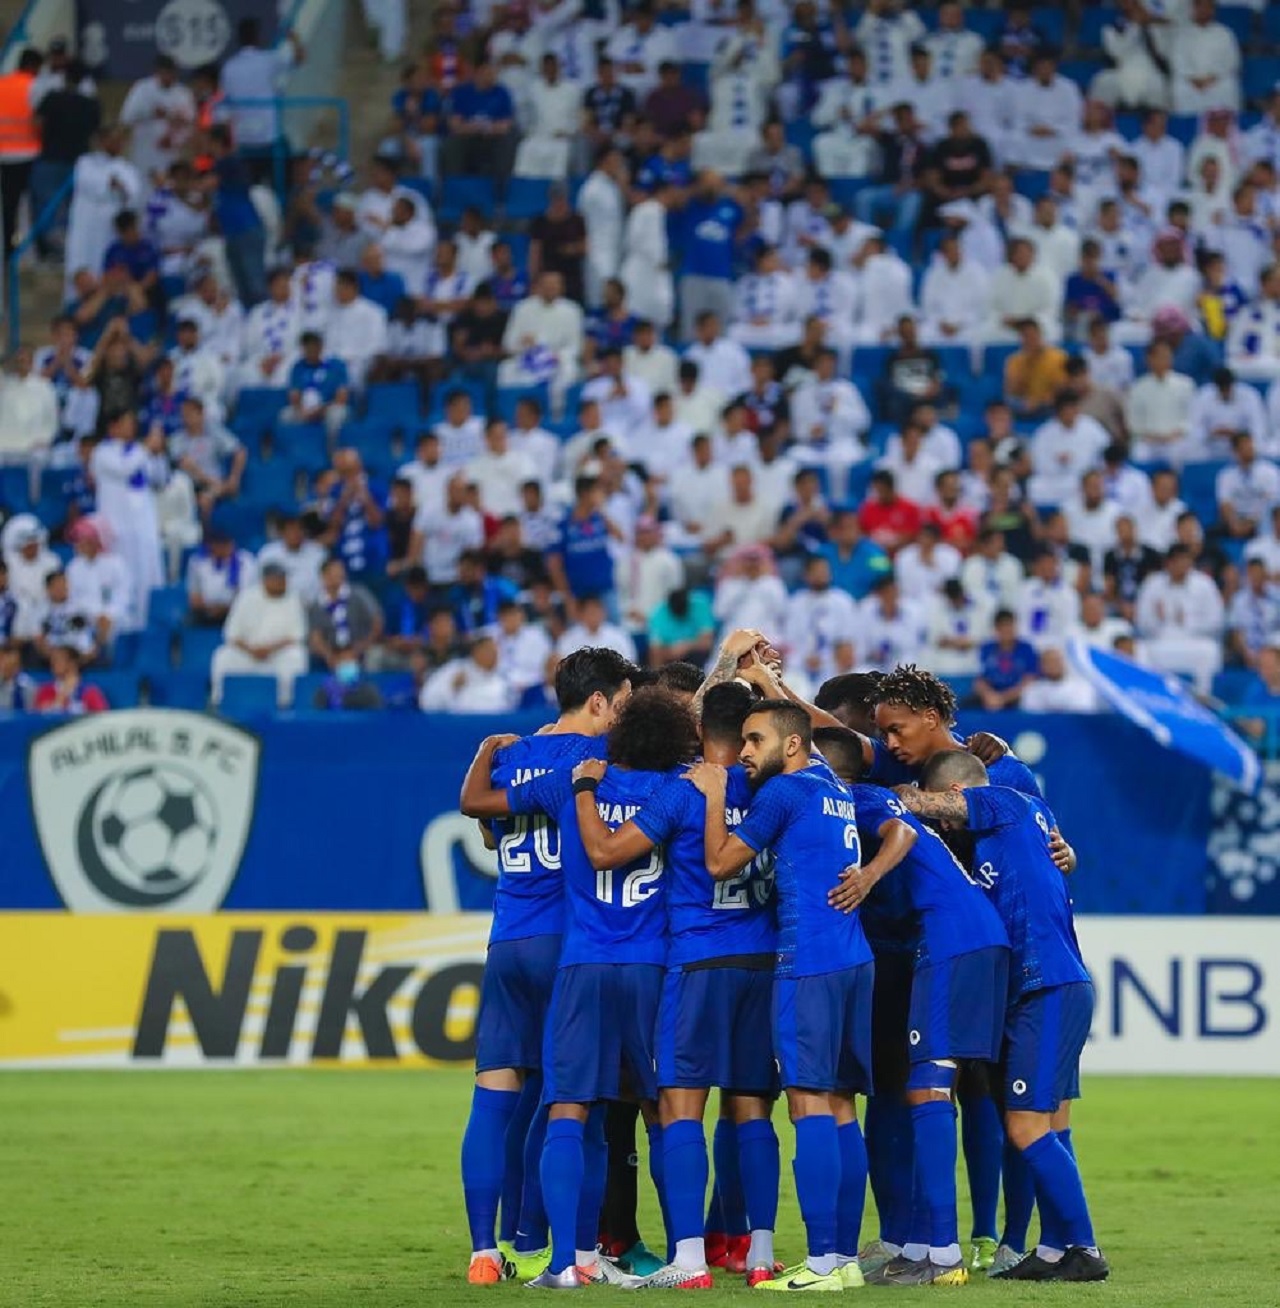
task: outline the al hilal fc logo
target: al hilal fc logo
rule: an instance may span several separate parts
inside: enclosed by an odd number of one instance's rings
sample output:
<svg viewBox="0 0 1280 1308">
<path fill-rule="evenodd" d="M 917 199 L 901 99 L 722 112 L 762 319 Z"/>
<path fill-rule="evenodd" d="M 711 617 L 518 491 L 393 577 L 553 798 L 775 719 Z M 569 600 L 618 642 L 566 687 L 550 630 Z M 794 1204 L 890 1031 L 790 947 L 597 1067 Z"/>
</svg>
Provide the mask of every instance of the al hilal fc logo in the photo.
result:
<svg viewBox="0 0 1280 1308">
<path fill-rule="evenodd" d="M 201 714 L 150 709 L 84 717 L 38 737 L 31 745 L 28 768 L 35 824 L 49 872 L 68 909 L 80 912 L 211 912 L 219 908 L 236 875 L 251 823 L 256 794 L 260 746 L 258 738 L 240 728 Z"/>
</svg>

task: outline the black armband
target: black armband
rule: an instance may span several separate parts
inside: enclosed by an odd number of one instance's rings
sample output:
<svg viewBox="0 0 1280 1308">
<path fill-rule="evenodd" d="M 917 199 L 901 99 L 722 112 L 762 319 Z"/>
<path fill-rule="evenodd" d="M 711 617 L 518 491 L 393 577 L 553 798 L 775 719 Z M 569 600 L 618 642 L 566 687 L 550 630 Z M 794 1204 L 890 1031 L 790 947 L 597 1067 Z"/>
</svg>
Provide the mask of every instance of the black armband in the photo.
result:
<svg viewBox="0 0 1280 1308">
<path fill-rule="evenodd" d="M 574 781 L 572 785 L 572 790 L 575 795 L 581 793 L 595 793 L 599 785 L 599 779 L 592 777 L 583 777 Z"/>
</svg>

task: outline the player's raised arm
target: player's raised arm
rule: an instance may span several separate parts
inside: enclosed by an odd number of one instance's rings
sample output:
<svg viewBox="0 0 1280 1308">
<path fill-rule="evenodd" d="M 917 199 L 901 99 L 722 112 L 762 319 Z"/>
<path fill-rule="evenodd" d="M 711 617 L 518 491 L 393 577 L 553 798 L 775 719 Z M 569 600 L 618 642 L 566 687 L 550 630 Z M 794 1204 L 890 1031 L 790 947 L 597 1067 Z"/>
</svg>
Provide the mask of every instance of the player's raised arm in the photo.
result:
<svg viewBox="0 0 1280 1308">
<path fill-rule="evenodd" d="M 917 831 L 899 818 L 892 818 L 882 823 L 876 832 L 881 843 L 875 856 L 865 864 L 846 867 L 841 873 L 838 885 L 829 892 L 828 901 L 833 907 L 846 914 L 853 912 L 867 896 L 873 887 L 904 860 L 918 839 Z"/>
<path fill-rule="evenodd" d="M 751 861 L 758 851 L 735 835 L 728 831 L 725 819 L 725 800 L 727 781 L 727 771 L 723 766 L 702 762 L 694 765 L 683 775 L 704 795 L 706 812 L 704 834 L 706 867 L 709 874 L 714 880 L 726 880 L 736 875 Z"/>
<path fill-rule="evenodd" d="M 493 755 L 498 749 L 517 741 L 519 737 L 508 734 L 500 734 L 487 737 L 482 741 L 464 779 L 459 800 L 459 809 L 466 816 L 479 819 L 485 819 L 506 816 L 510 811 L 506 790 L 493 788 L 491 777 Z"/>
<path fill-rule="evenodd" d="M 764 639 L 760 632 L 750 629 L 740 629 L 730 633 L 722 643 L 716 662 L 693 697 L 693 713 L 700 718 L 703 699 L 707 691 L 716 685 L 730 681 L 737 675 L 740 660 L 754 649 Z"/>
<path fill-rule="evenodd" d="M 738 675 L 756 687 L 766 699 L 786 699 L 803 709 L 808 715 L 812 729 L 833 728 L 849 730 L 840 720 L 830 713 L 804 700 L 786 685 L 779 670 L 764 660 L 757 651 L 753 650 L 753 659 L 738 671 Z M 857 733 L 862 742 L 866 765 L 870 766 L 873 757 L 871 742 Z"/>
<path fill-rule="evenodd" d="M 610 829 L 599 815 L 595 799 L 595 791 L 607 768 L 605 760 L 590 759 L 579 762 L 572 774 L 579 834 L 590 864 L 597 870 L 619 867 L 643 856 L 653 849 L 655 843 L 630 820 L 615 830 Z"/>
</svg>

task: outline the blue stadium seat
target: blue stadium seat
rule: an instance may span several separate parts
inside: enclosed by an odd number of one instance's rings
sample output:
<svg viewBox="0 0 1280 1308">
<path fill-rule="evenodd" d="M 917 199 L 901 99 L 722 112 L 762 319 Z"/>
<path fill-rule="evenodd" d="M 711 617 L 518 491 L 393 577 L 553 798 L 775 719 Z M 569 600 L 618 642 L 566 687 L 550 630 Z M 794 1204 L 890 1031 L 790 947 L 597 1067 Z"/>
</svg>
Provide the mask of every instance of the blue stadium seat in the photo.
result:
<svg viewBox="0 0 1280 1308">
<path fill-rule="evenodd" d="M 1256 16 L 1254 10 L 1245 6 L 1219 5 L 1216 11 L 1216 19 L 1231 30 L 1243 49 L 1250 43 Z"/>
<path fill-rule="evenodd" d="M 142 637 L 145 633 L 129 632 L 118 635 L 112 644 L 110 666 L 114 670 L 136 670 L 138 656 L 141 645 Z"/>
<path fill-rule="evenodd" d="M 256 552 L 264 535 L 263 507 L 257 503 L 250 502 L 247 497 L 239 497 L 233 500 L 222 500 L 216 508 L 216 522 L 232 536 L 238 546 Z"/>
<path fill-rule="evenodd" d="M 972 375 L 972 354 L 970 348 L 964 345 L 948 345 L 933 347 L 949 381 L 956 383 Z"/>
<path fill-rule="evenodd" d="M 1263 36 L 1264 42 L 1268 47 L 1280 46 L 1280 5 L 1270 4 L 1263 9 Z"/>
<path fill-rule="evenodd" d="M 0 467 L 0 504 L 14 513 L 27 511 L 30 506 L 29 477 L 28 470 L 24 467 Z"/>
<path fill-rule="evenodd" d="M 1115 114 L 1115 130 L 1127 141 L 1135 141 L 1141 133 L 1142 123 L 1142 114 L 1129 112 L 1124 112 Z"/>
<path fill-rule="evenodd" d="M 710 67 L 708 63 L 700 61 L 687 61 L 682 64 L 682 83 L 706 94 L 709 94 Z"/>
<path fill-rule="evenodd" d="M 466 392 L 471 398 L 473 412 L 478 415 L 484 415 L 488 412 L 484 387 L 479 383 L 458 377 L 450 377 L 433 387 L 430 395 L 426 418 L 428 426 L 443 419 L 446 404 L 451 392 L 459 390 Z"/>
<path fill-rule="evenodd" d="M 227 424 L 230 431 L 244 446 L 250 463 L 261 457 L 263 443 L 271 428 L 271 424 L 255 418 L 243 419 L 237 416 Z"/>
<path fill-rule="evenodd" d="M 297 504 L 296 472 L 292 465 L 279 458 L 251 461 L 247 468 L 243 494 L 246 501 L 264 509 L 278 508 L 291 509 Z"/>
<path fill-rule="evenodd" d="M 399 185 L 410 191 L 422 196 L 430 203 L 434 201 L 434 183 L 429 179 L 425 178 L 404 176 L 399 179 Z"/>
<path fill-rule="evenodd" d="M 795 119 L 786 125 L 785 136 L 788 143 L 796 147 L 808 162 L 812 157 L 812 143 L 817 130 L 808 118 Z"/>
<path fill-rule="evenodd" d="M 1186 146 L 1190 146 L 1199 129 L 1199 119 L 1193 115 L 1171 115 L 1168 120 L 1168 134 Z"/>
<path fill-rule="evenodd" d="M 502 235 L 511 248 L 512 258 L 514 266 L 522 272 L 527 272 L 530 243 L 531 237 L 525 232 L 509 232 Z"/>
<path fill-rule="evenodd" d="M 1260 102 L 1267 100 L 1280 80 L 1280 58 L 1272 56 L 1246 58 L 1244 62 L 1242 82 L 1244 96 L 1247 103 Z"/>
<path fill-rule="evenodd" d="M 1216 495 L 1216 479 L 1219 472 L 1227 464 L 1223 461 L 1206 461 L 1186 464 L 1183 469 L 1180 481 L 1180 496 L 1206 527 L 1216 522 L 1218 518 Z"/>
<path fill-rule="evenodd" d="M 378 419 L 364 419 L 346 423 L 339 436 L 339 446 L 354 448 L 359 452 L 367 470 L 380 478 L 390 477 L 396 462 L 392 447 L 392 441 L 397 429 L 394 424 Z"/>
<path fill-rule="evenodd" d="M 1255 675 L 1247 668 L 1227 668 L 1213 677 L 1212 692 L 1215 697 L 1229 705 L 1237 705 L 1243 702 L 1244 696 Z"/>
<path fill-rule="evenodd" d="M 180 629 L 181 670 L 207 674 L 214 650 L 222 643 L 222 634 L 220 628 L 185 626 Z"/>
<path fill-rule="evenodd" d="M 967 29 L 975 32 L 983 38 L 984 44 L 990 44 L 995 41 L 1003 25 L 1003 13 L 996 9 L 978 8 L 974 6 L 966 6 L 964 12 L 964 22 Z"/>
<path fill-rule="evenodd" d="M 274 440 L 276 457 L 295 468 L 313 475 L 325 469 L 329 464 L 327 449 L 327 435 L 323 424 L 291 424 L 282 424 L 276 429 Z"/>
<path fill-rule="evenodd" d="M 850 468 L 845 503 L 856 508 L 865 500 L 874 468 L 871 459 Z"/>
<path fill-rule="evenodd" d="M 208 671 L 170 670 L 166 672 L 151 675 L 148 679 L 150 702 L 156 706 L 200 711 L 208 705 Z"/>
<path fill-rule="evenodd" d="M 868 388 L 878 381 L 883 374 L 885 365 L 892 351 L 892 346 L 858 346 L 853 350 L 852 361 L 852 379 L 866 395 Z"/>
<path fill-rule="evenodd" d="M 369 418 L 392 419 L 407 424 L 414 422 L 420 414 L 420 393 L 416 381 L 371 383 L 365 390 L 365 413 Z"/>
<path fill-rule="evenodd" d="M 1076 84 L 1083 93 L 1087 93 L 1093 78 L 1107 66 L 1104 60 L 1094 58 L 1078 58 L 1060 61 L 1059 69 L 1060 74 Z"/>
<path fill-rule="evenodd" d="M 1084 7 L 1076 37 L 1077 46 L 1086 49 L 1102 49 L 1102 33 L 1104 26 L 1115 22 L 1119 9 L 1106 5 L 1089 5 Z"/>
<path fill-rule="evenodd" d="M 491 214 L 495 206 L 495 194 L 493 180 L 487 176 L 467 175 L 456 175 L 444 177 L 438 216 L 446 223 L 456 223 L 466 208 L 475 207 L 485 214 Z"/>
<path fill-rule="evenodd" d="M 836 177 L 828 180 L 829 189 L 832 201 L 840 206 L 844 211 L 852 211 L 855 199 L 859 192 L 872 183 L 872 179 L 860 177 Z"/>
<path fill-rule="evenodd" d="M 973 697 L 976 678 L 951 676 L 945 679 L 951 687 L 959 704 L 963 704 Z"/>
<path fill-rule="evenodd" d="M 506 216 L 509 221 L 526 221 L 534 219 L 546 211 L 549 200 L 551 185 L 550 179 L 542 178 L 512 177 L 509 184 L 506 200 Z"/>
<path fill-rule="evenodd" d="M 1034 203 L 1048 191 L 1049 176 L 1048 172 L 1036 170 L 1024 170 L 1018 172 L 1015 181 L 1015 188 L 1018 194 L 1023 195 Z"/>
<path fill-rule="evenodd" d="M 293 706 L 296 711 L 307 711 L 313 709 L 316 692 L 324 686 L 328 673 L 308 673 L 295 680 Z"/>
<path fill-rule="evenodd" d="M 1039 6 L 1033 10 L 1032 18 L 1034 27 L 1038 30 L 1047 42 L 1060 51 L 1064 45 L 1066 30 L 1066 15 L 1064 6 Z"/>
<path fill-rule="evenodd" d="M 514 422 L 516 407 L 520 401 L 527 398 L 536 400 L 541 404 L 544 416 L 549 408 L 549 391 L 545 383 L 535 386 L 499 387 L 496 394 L 496 414 L 508 423 Z"/>
<path fill-rule="evenodd" d="M 1004 367 L 1009 357 L 1016 352 L 1019 347 L 1014 344 L 992 344 L 984 348 L 980 376 L 999 385 L 1003 384 Z"/>
<path fill-rule="evenodd" d="M 185 586 L 177 585 L 158 588 L 151 593 L 148 613 L 150 626 L 171 629 L 179 627 L 184 623 L 188 610 L 188 596 Z"/>
<path fill-rule="evenodd" d="M 158 624 L 153 617 L 152 623 L 138 637 L 132 665 L 140 676 L 149 678 L 158 675 L 163 675 L 172 670 L 173 662 L 173 650 L 172 631 L 168 624 Z"/>
<path fill-rule="evenodd" d="M 260 716 L 275 713 L 277 704 L 277 684 L 274 676 L 235 675 L 226 677 L 223 686 L 223 694 L 219 709 L 226 716 Z"/>
<path fill-rule="evenodd" d="M 104 694 L 111 708 L 117 709 L 138 707 L 139 701 L 139 677 L 136 672 L 118 669 L 107 669 L 99 670 L 91 667 L 85 671 L 85 680 L 90 684 L 96 685 Z"/>
</svg>

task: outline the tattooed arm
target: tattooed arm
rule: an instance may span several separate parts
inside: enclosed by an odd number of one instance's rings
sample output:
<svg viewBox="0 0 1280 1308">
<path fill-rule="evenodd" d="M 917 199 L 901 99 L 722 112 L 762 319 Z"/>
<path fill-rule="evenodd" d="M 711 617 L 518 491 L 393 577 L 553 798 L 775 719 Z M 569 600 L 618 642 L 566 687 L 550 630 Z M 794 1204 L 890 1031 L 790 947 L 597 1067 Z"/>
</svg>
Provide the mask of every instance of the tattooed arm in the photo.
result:
<svg viewBox="0 0 1280 1308">
<path fill-rule="evenodd" d="M 908 811 L 919 817 L 927 820 L 947 823 L 954 826 L 967 826 L 969 814 L 967 803 L 963 791 L 932 792 L 920 790 L 912 786 L 899 786 L 895 790 L 898 800 Z"/>
<path fill-rule="evenodd" d="M 693 709 L 695 716 L 700 719 L 703 700 L 706 694 L 713 686 L 730 681 L 737 675 L 740 659 L 751 651 L 763 638 L 759 632 L 747 628 L 733 632 L 723 640 L 715 665 L 693 697 Z"/>
</svg>

